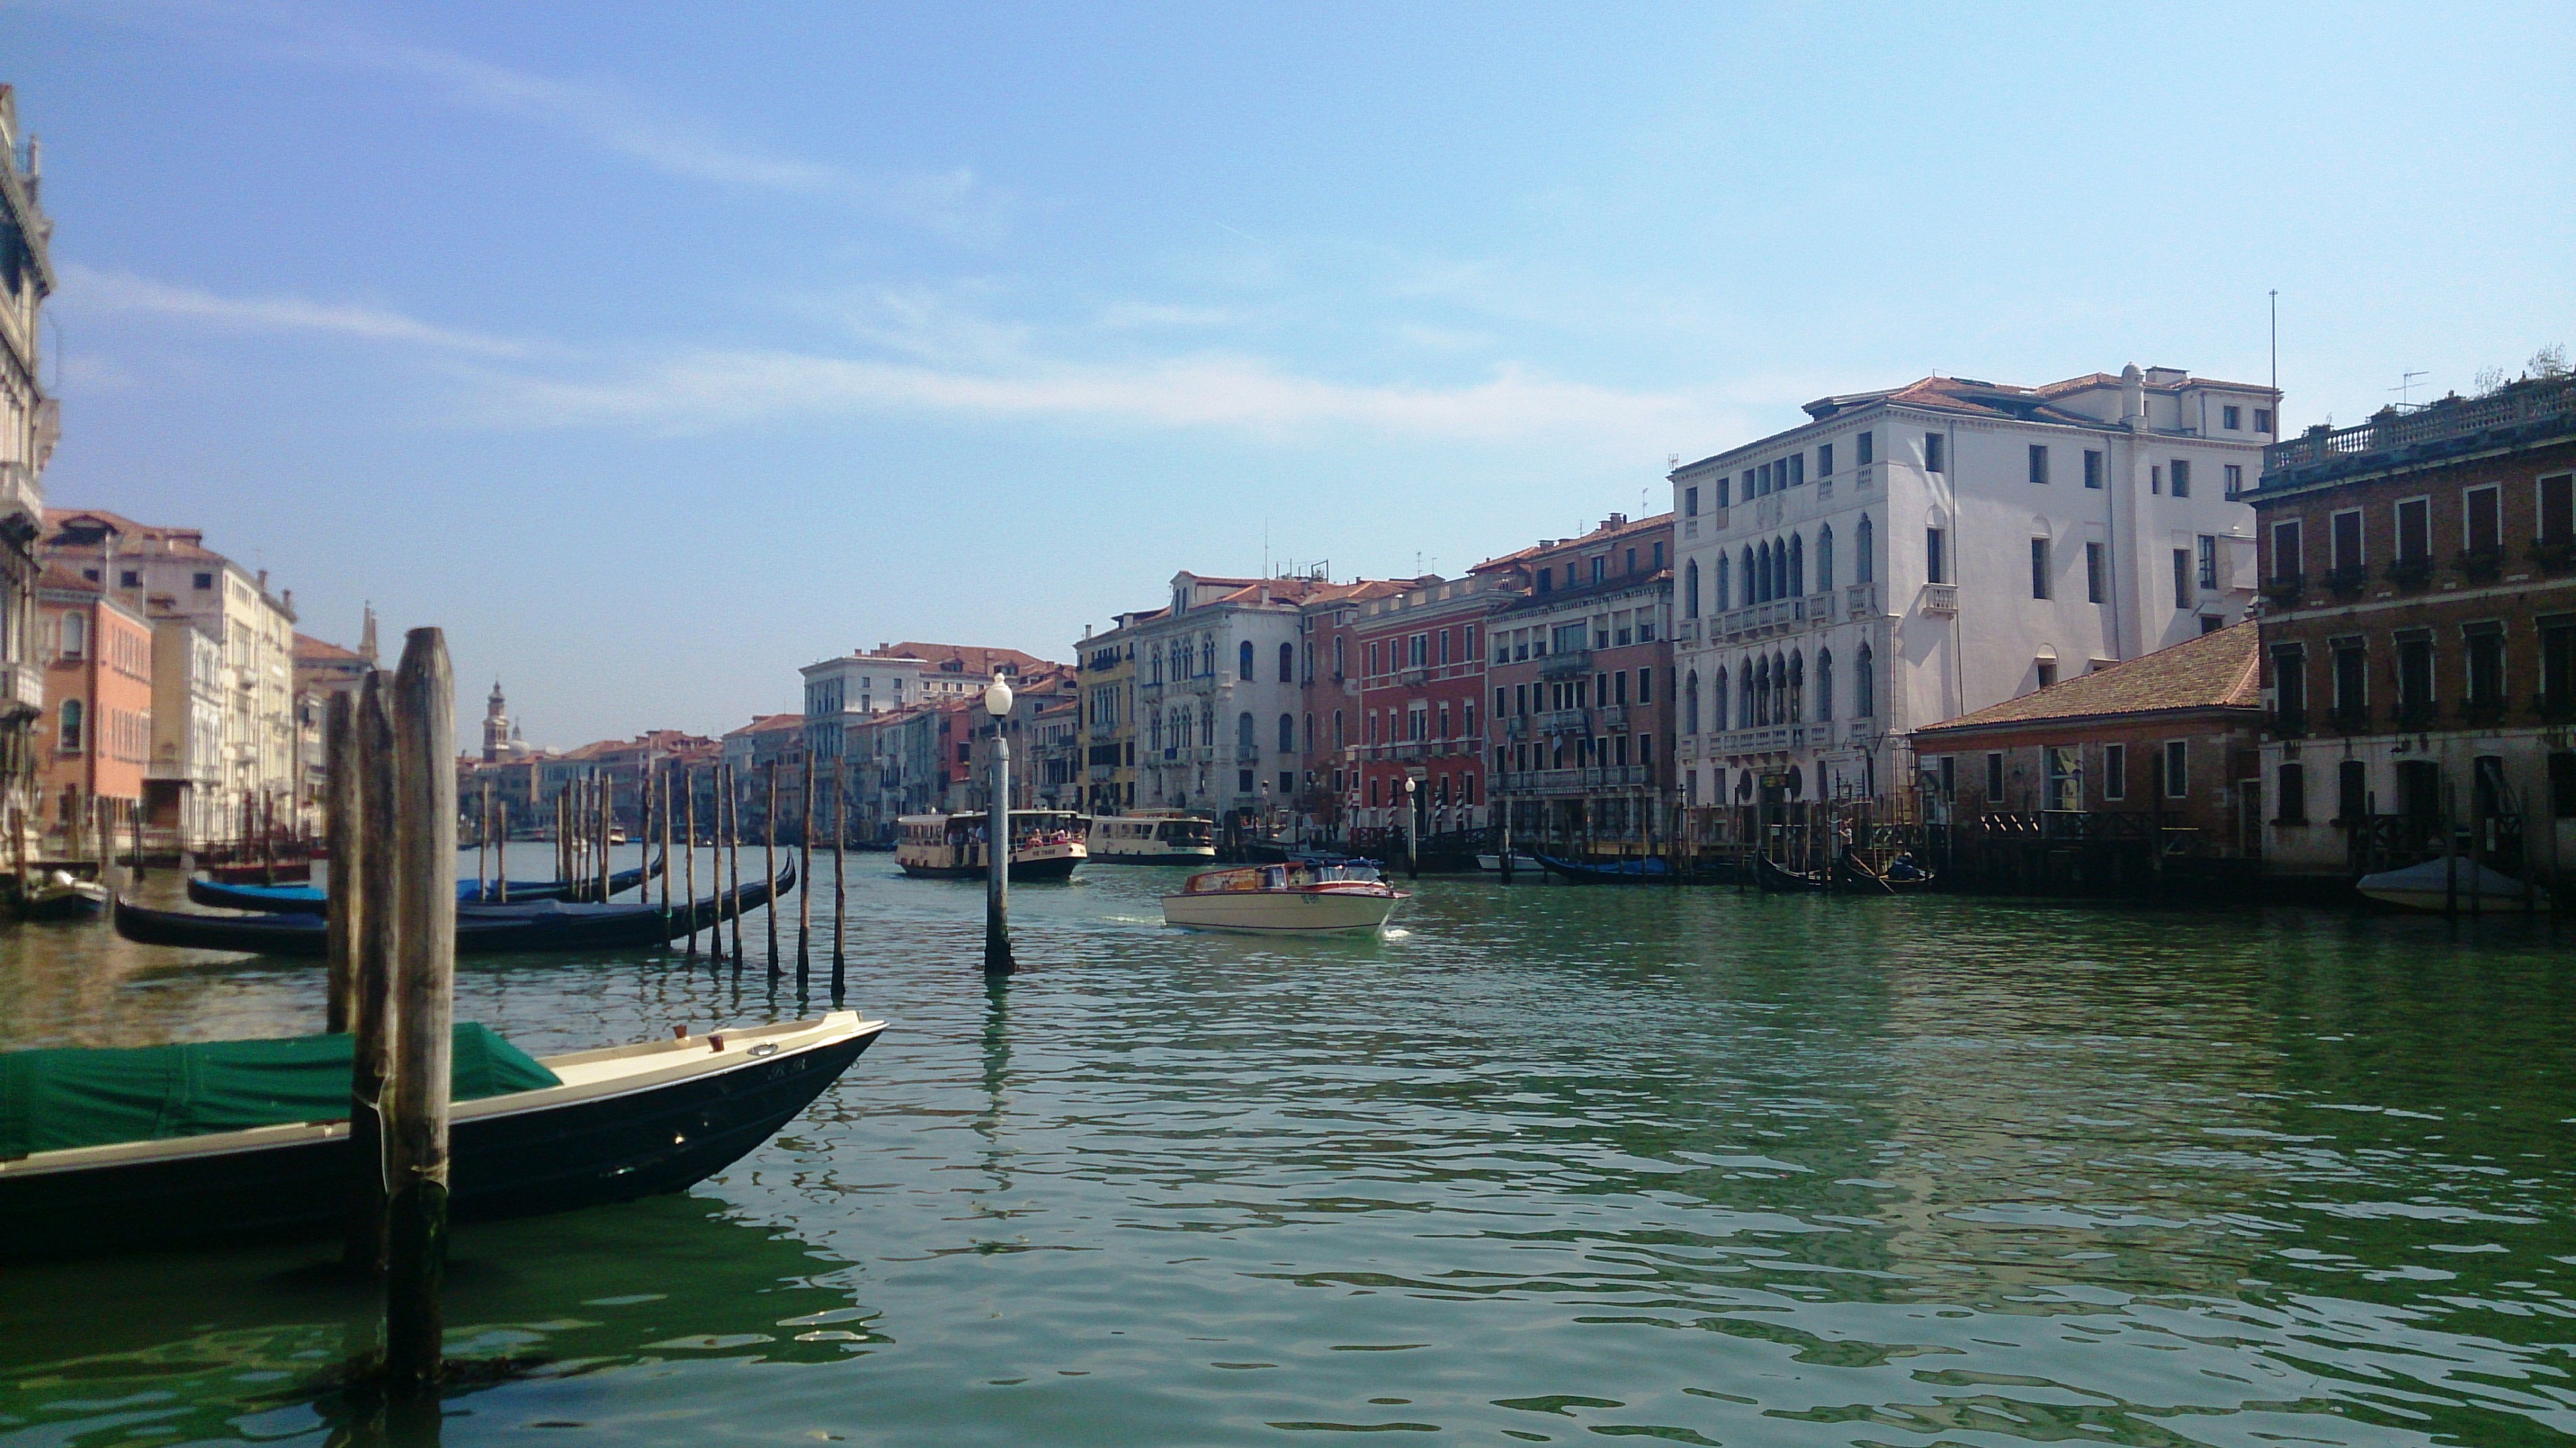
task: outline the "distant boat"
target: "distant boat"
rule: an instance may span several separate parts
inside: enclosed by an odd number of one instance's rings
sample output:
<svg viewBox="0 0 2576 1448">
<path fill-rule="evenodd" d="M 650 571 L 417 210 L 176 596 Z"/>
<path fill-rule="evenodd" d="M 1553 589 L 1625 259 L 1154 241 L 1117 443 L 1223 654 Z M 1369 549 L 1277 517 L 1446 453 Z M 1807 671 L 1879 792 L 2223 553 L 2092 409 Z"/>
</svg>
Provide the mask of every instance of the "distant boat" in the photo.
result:
<svg viewBox="0 0 2576 1448">
<path fill-rule="evenodd" d="M 0 1258 L 55 1259 L 142 1248 L 330 1235 L 343 1224 L 350 1173 L 348 1036 L 137 1049 L 0 1053 L 0 1095 L 71 1104 L 48 1124 L 15 1119 L 0 1129 L 37 1138 L 39 1125 L 84 1144 L 31 1151 L 41 1141 L 0 1139 Z M 538 1214 L 683 1190 L 731 1164 L 769 1138 L 829 1087 L 883 1031 L 884 1023 L 836 1011 L 816 1019 L 531 1059 L 477 1027 L 460 1028 L 457 1093 L 451 1116 L 451 1215 L 466 1222 Z M 149 1123 L 122 1122 L 112 1089 L 122 1080 L 155 1101 L 186 1056 L 196 1120 L 172 1120 L 168 1101 Z M 217 1097 L 211 1079 L 257 1075 L 256 1085 Z M 480 1096 L 467 1083 L 469 1053 L 486 1061 Z M 69 1082 L 65 1090 L 11 1089 L 52 1076 Z"/>
<path fill-rule="evenodd" d="M 1526 851 L 1514 850 L 1511 857 L 1513 871 L 1527 871 L 1535 874 L 1543 872 L 1544 868 L 1535 857 Z M 1475 857 L 1479 870 L 1488 873 L 1500 873 L 1503 868 L 1503 857 L 1498 853 L 1480 853 Z"/>
<path fill-rule="evenodd" d="M 2546 909 L 2547 896 L 2514 878 L 2460 856 L 2431 859 L 2415 865 L 2363 876 L 2355 884 L 2356 892 L 2368 899 L 2407 910 L 2443 912 L 2455 901 L 2460 909 L 2521 910 L 2527 900 Z"/>
<path fill-rule="evenodd" d="M 577 904 L 554 900 L 505 905 L 459 904 L 456 937 L 459 954 L 621 950 L 656 946 L 768 903 L 795 887 L 795 870 L 791 864 L 775 882 L 746 886 L 737 900 L 725 892 L 667 911 L 650 904 Z M 151 909 L 119 901 L 113 916 L 117 933 L 137 943 L 282 956 L 319 957 L 327 953 L 326 917 L 300 914 L 223 915 Z"/>
<path fill-rule="evenodd" d="M 19 918 L 31 921 L 63 921 L 95 918 L 103 909 L 109 897 L 108 888 L 94 881 L 77 879 L 66 871 L 57 869 L 40 876 L 23 890 L 16 904 Z"/>
<path fill-rule="evenodd" d="M 906 874 L 926 878 L 983 878 L 990 872 L 983 833 L 989 826 L 989 813 L 937 814 L 900 816 L 896 861 Z M 1070 811 L 1013 809 L 1007 813 L 1014 838 L 1007 875 L 1011 881 L 1064 881 L 1088 857 L 1081 816 Z"/>
<path fill-rule="evenodd" d="M 1673 877 L 1670 867 L 1660 856 L 1603 863 L 1582 862 L 1535 852 L 1531 857 L 1546 871 L 1572 881 L 1584 883 L 1669 883 Z"/>
<path fill-rule="evenodd" d="M 1766 893 L 1806 893 L 1832 891 L 1836 882 L 1829 871 L 1794 871 L 1774 860 L 1766 853 L 1756 855 L 1756 880 L 1761 890 Z"/>
<path fill-rule="evenodd" d="M 274 886 L 230 884 L 194 877 L 188 881 L 187 894 L 191 902 L 209 907 L 273 913 L 322 915 L 328 912 L 328 893 L 320 886 Z M 509 881 L 508 904 L 567 898 L 577 887 L 586 892 L 592 881 Z M 501 903 L 501 893 L 496 882 L 459 881 L 456 888 L 460 903 Z M 614 895 L 636 887 L 654 871 L 650 867 L 617 873 L 611 877 L 610 893 Z"/>
<path fill-rule="evenodd" d="M 1347 859 L 1330 863 L 1300 862 L 1245 866 L 1191 875 L 1181 893 L 1161 897 L 1167 925 L 1245 933 L 1306 935 L 1375 933 L 1381 930 L 1397 905 L 1411 896 L 1385 883 L 1373 863 Z"/>
<path fill-rule="evenodd" d="M 1213 863 L 1216 853 L 1212 820 L 1183 811 L 1154 809 L 1113 816 L 1094 816 L 1090 821 L 1086 840 L 1088 860 L 1101 863 L 1140 864 L 1176 864 Z"/>
</svg>

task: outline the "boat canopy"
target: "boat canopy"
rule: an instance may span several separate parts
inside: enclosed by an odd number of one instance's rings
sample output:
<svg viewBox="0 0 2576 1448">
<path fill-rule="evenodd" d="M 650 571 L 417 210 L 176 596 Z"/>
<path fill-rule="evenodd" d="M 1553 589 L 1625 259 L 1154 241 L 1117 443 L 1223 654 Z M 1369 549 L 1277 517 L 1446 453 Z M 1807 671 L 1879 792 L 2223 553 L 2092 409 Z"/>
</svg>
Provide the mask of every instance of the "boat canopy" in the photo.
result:
<svg viewBox="0 0 2576 1448">
<path fill-rule="evenodd" d="M 354 1036 L 339 1034 L 111 1049 L 59 1048 L 0 1053 L 0 1160 L 71 1148 L 184 1137 L 292 1123 L 345 1120 L 349 1115 Z M 471 1100 L 561 1085 L 553 1072 L 480 1023 L 454 1026 L 451 1081 L 453 1100 Z"/>
</svg>

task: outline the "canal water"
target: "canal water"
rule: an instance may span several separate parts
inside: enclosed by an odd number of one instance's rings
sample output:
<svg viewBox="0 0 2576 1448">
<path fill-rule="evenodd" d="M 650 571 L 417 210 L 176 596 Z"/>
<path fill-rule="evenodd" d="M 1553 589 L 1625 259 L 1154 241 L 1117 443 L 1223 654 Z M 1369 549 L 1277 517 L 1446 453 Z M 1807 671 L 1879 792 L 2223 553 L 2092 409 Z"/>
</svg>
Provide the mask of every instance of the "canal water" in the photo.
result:
<svg viewBox="0 0 2576 1448">
<path fill-rule="evenodd" d="M 1302 1444 L 1386 1432 L 1481 1444 L 1639 1438 L 1705 1445 L 2528 1444 L 2576 1442 L 2576 965 L 2546 924 L 2398 919 L 2290 909 L 2224 915 L 1929 899 L 1869 901 L 1427 878 L 1385 942 L 1267 941 L 1165 931 L 1155 899 L 1177 874 L 1111 867 L 1013 893 L 1024 974 L 993 990 L 978 976 L 979 889 L 895 878 L 887 856 L 853 857 L 849 1002 L 892 1027 L 840 1083 L 768 1146 L 685 1196 L 458 1232 L 447 1307 L 454 1356 L 518 1359 L 517 1375 L 463 1389 L 394 1440 L 466 1443 Z M 0 1440 L 15 1445 L 349 1442 L 357 1409 L 312 1384 L 370 1331 L 368 1299 L 326 1270 L 324 1249 L 284 1247 L 0 1269 Z M 95 927 L 22 927 L 0 939 L 0 1045 L 126 1044 L 320 1029 L 319 967 L 126 947 Z M 767 980 L 758 916 L 746 973 L 665 956 L 464 961 L 457 1008 L 540 1053 L 786 1017 L 827 1005 L 822 992 Z"/>
</svg>

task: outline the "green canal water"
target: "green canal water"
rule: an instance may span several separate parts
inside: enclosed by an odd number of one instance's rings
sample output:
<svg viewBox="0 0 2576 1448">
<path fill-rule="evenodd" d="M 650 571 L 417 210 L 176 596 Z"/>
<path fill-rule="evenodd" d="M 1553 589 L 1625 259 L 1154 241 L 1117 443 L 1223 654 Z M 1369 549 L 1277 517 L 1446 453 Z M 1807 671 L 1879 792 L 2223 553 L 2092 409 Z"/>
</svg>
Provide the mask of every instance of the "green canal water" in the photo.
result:
<svg viewBox="0 0 2576 1448">
<path fill-rule="evenodd" d="M 522 1376 L 454 1391 L 438 1420 L 394 1425 L 392 1441 L 466 1443 L 1304 1444 L 1383 1432 L 1474 1444 L 1646 1438 L 1703 1445 L 2528 1444 L 2576 1442 L 2576 965 L 2546 924 L 2371 918 L 2289 908 L 2232 916 L 1931 899 L 1876 902 L 1427 879 L 1386 942 L 1274 942 L 1165 931 L 1154 898 L 1174 874 L 1095 866 L 1074 884 L 1014 891 L 1025 974 L 994 990 L 978 976 L 979 891 L 900 879 L 875 855 L 852 860 L 849 1002 L 892 1027 L 850 1074 L 770 1144 L 685 1196 L 459 1232 L 447 1306 L 452 1355 L 534 1360 Z M 366 1298 L 294 1247 L 0 1269 L 0 1440 L 15 1445 L 373 1442 L 352 1406 L 311 1384 L 371 1331 Z M 125 947 L 94 927 L 27 927 L 0 939 L 0 1045 L 121 1044 L 319 1029 L 317 968 Z M 468 960 L 457 1007 L 539 1053 L 790 1016 L 827 1002 L 676 957 Z"/>
</svg>

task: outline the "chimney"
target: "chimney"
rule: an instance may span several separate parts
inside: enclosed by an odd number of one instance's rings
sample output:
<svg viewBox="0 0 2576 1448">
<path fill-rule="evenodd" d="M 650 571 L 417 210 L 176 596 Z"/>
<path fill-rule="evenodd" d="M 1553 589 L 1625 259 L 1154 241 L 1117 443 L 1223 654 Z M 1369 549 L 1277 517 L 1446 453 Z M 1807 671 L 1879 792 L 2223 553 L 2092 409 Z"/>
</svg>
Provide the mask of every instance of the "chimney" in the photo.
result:
<svg viewBox="0 0 2576 1448">
<path fill-rule="evenodd" d="M 2122 395 L 2122 425 L 2133 432 L 2146 431 L 2146 407 L 2143 375 L 2135 363 L 2125 366 L 2121 375 Z"/>
</svg>

